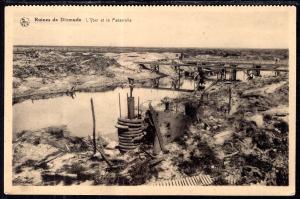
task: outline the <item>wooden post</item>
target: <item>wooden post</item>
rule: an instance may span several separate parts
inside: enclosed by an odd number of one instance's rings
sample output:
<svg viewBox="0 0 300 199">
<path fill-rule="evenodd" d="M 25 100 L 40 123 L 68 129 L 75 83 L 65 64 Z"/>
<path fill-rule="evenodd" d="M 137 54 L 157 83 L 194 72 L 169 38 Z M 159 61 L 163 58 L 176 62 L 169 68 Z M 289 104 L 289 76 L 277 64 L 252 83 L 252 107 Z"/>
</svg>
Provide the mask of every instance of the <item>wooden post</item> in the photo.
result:
<svg viewBox="0 0 300 199">
<path fill-rule="evenodd" d="M 119 94 L 119 115 L 121 119 L 121 105 L 120 92 Z"/>
<path fill-rule="evenodd" d="M 138 117 L 139 115 L 139 109 L 140 99 L 138 95 L 138 97 Z"/>
<path fill-rule="evenodd" d="M 92 97 L 90 101 L 91 101 L 92 119 L 93 117 L 93 153 L 96 154 L 96 142 L 95 133 L 96 129 L 95 118 L 94 107 L 93 100 Z"/>
<path fill-rule="evenodd" d="M 232 65 L 231 70 L 231 81 L 236 81 L 236 73 L 237 73 L 236 69 L 236 65 Z"/>
<path fill-rule="evenodd" d="M 157 78 L 156 80 L 156 84 L 157 86 L 155 87 L 159 88 L 160 80 L 160 78 Z"/>
<path fill-rule="evenodd" d="M 130 97 L 132 97 L 133 89 L 132 85 L 131 87 L 130 85 Z"/>
<path fill-rule="evenodd" d="M 260 71 L 261 65 L 253 65 L 254 70 L 253 71 L 255 76 L 258 76 L 256 77 L 260 76 Z"/>
<path fill-rule="evenodd" d="M 181 70 L 180 72 L 180 66 L 177 68 L 179 68 L 178 73 L 179 78 L 178 81 L 178 89 L 180 89 L 180 74 Z"/>
<path fill-rule="evenodd" d="M 134 101 L 134 97 L 129 97 L 127 98 L 128 110 L 128 119 L 133 119 L 135 117 L 134 104 L 135 104 Z"/>
<path fill-rule="evenodd" d="M 194 91 L 196 91 L 196 83 L 197 85 L 196 81 L 197 82 L 196 78 L 197 80 L 197 75 L 194 75 L 198 73 L 197 72 L 195 68 L 194 68 L 193 81 L 194 79 L 193 83 L 194 81 Z M 198 61 L 197 64 L 198 66 Z"/>
<path fill-rule="evenodd" d="M 230 113 L 231 107 L 231 88 L 230 85 L 228 89 L 229 91 L 229 95 L 228 108 L 228 115 Z"/>
</svg>

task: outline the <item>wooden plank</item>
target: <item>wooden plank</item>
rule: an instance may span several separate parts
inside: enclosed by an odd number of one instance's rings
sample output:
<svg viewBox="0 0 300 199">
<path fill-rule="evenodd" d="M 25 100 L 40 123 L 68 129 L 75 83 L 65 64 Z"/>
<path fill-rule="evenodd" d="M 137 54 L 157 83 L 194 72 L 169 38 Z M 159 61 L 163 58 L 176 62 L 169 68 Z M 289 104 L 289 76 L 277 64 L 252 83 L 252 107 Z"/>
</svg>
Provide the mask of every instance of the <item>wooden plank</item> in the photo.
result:
<svg viewBox="0 0 300 199">
<path fill-rule="evenodd" d="M 38 167 L 42 165 L 46 164 L 64 155 L 66 153 L 64 152 L 56 152 L 59 153 L 53 156 L 53 157 L 48 159 L 48 158 L 42 160 L 35 164 L 36 167 Z"/>
<path fill-rule="evenodd" d="M 191 177 L 191 179 L 194 185 L 197 185 L 197 180 L 196 182 L 195 177 Z"/>
<path fill-rule="evenodd" d="M 127 146 L 132 147 L 136 146 L 136 147 L 140 145 L 139 143 L 135 143 L 131 142 L 130 144 L 130 142 L 126 142 L 120 141 L 119 144 L 120 145 L 127 147 Z"/>
<path fill-rule="evenodd" d="M 139 124 L 143 122 L 143 119 L 132 119 L 122 118 L 118 118 L 118 122 L 119 121 L 127 123 L 138 123 Z"/>
<path fill-rule="evenodd" d="M 185 179 L 187 180 L 189 185 L 192 186 L 195 184 L 191 181 L 191 178 L 190 178 Z"/>
<path fill-rule="evenodd" d="M 138 130 L 129 130 L 128 128 L 128 131 L 123 131 L 121 132 L 120 130 L 119 134 L 139 134 L 143 132 L 143 130 L 142 129 Z"/>
<path fill-rule="evenodd" d="M 140 127 L 144 124 L 138 123 L 130 123 L 126 122 L 118 121 L 118 124 L 130 127 Z"/>
<path fill-rule="evenodd" d="M 201 176 L 201 180 L 203 185 L 207 185 L 208 184 L 206 180 L 205 176 Z"/>
<path fill-rule="evenodd" d="M 105 161 L 107 162 L 110 167 L 114 166 L 113 165 L 113 164 L 108 158 L 105 154 L 103 149 L 98 147 L 97 148 L 97 149 L 100 153 Z"/>
<path fill-rule="evenodd" d="M 211 184 L 212 182 L 212 180 L 210 176 L 208 176 L 207 179 L 208 179 L 208 183 Z"/>
<path fill-rule="evenodd" d="M 137 134 L 130 133 L 132 134 L 128 133 L 130 134 L 124 133 L 118 135 L 122 135 L 120 136 L 125 137 L 129 138 L 129 137 L 133 138 L 138 137 L 143 135 L 143 133 L 135 133 Z"/>
<path fill-rule="evenodd" d="M 201 176 L 196 176 L 195 179 L 197 182 L 197 184 L 201 184 L 202 183 L 201 178 Z"/>
<path fill-rule="evenodd" d="M 130 127 L 126 126 L 117 124 L 118 125 L 115 125 L 116 128 L 121 129 L 128 129 Z"/>
<path fill-rule="evenodd" d="M 166 180 L 157 182 L 152 185 L 156 186 L 159 184 L 162 186 L 195 186 L 199 185 L 204 186 L 212 184 L 213 180 L 209 175 L 204 175 L 200 174 L 199 176 L 188 177 L 171 180 Z"/>
<path fill-rule="evenodd" d="M 123 149 L 127 150 L 131 150 L 137 148 L 138 144 L 137 146 L 127 146 L 120 144 L 119 143 L 119 147 L 122 151 Z"/>
<path fill-rule="evenodd" d="M 184 180 L 187 186 L 190 186 L 191 185 L 188 180 L 188 178 L 185 178 Z"/>
<path fill-rule="evenodd" d="M 145 128 L 146 127 L 142 126 L 137 128 L 129 127 L 128 131 L 135 131 L 144 130 Z"/>
</svg>

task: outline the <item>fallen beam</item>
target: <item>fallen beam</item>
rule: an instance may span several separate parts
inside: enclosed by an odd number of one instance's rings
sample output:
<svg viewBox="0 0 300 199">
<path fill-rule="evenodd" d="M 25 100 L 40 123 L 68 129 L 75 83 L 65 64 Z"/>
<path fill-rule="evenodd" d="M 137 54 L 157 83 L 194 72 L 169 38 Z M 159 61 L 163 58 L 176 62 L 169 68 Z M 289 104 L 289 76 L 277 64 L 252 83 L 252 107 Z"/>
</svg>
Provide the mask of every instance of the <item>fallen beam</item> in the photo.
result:
<svg viewBox="0 0 300 199">
<path fill-rule="evenodd" d="M 189 93 L 194 91 L 195 90 L 185 89 L 175 89 L 171 88 L 157 87 L 154 88 L 150 86 L 142 86 L 141 88 L 151 89 L 160 90 L 164 90 L 175 91 L 184 92 L 188 92 Z"/>
</svg>

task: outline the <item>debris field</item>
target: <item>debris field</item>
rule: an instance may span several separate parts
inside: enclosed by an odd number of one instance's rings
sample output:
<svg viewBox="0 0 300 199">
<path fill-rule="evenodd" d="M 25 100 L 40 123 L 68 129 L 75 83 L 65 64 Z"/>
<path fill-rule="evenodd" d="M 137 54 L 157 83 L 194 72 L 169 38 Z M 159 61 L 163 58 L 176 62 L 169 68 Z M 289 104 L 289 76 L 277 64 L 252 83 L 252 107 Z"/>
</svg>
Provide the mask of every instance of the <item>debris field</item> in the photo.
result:
<svg viewBox="0 0 300 199">
<path fill-rule="evenodd" d="M 119 143 L 104 136 L 92 136 L 92 132 L 87 132 L 87 137 L 78 137 L 69 132 L 67 125 L 61 126 L 51 126 L 40 129 L 25 129 L 19 132 L 13 132 L 13 185 L 22 185 L 122 185 L 184 186 L 199 185 L 249 185 L 288 186 L 289 118 L 289 88 L 288 73 L 281 73 L 275 76 L 257 77 L 244 81 L 224 82 L 220 80 L 204 93 L 201 89 L 190 93 L 184 92 L 177 98 L 164 98 L 153 110 L 166 106 L 170 114 L 181 112 L 184 117 L 173 132 L 180 131 L 174 138 L 160 146 L 161 150 L 156 151 L 155 141 L 157 134 L 149 133 L 158 128 L 156 122 L 147 121 L 147 115 L 136 115 L 140 118 L 145 118 L 145 127 L 138 146 L 132 150 L 124 151 L 120 150 Z M 176 55 L 171 52 L 166 53 L 158 52 L 117 52 L 113 53 L 41 51 L 38 50 L 21 54 L 15 53 L 14 58 L 13 84 L 14 90 L 14 104 L 32 98 L 39 98 L 46 94 L 55 94 L 69 90 L 76 84 L 75 91 L 98 91 L 114 86 L 126 85 L 128 76 L 133 77 L 139 86 L 139 80 L 155 78 L 159 75 L 141 67 L 133 62 L 140 61 L 154 61 L 175 59 Z M 215 55 L 215 59 L 231 57 L 232 60 L 237 57 L 246 59 L 243 54 L 219 53 Z M 175 75 L 173 69 L 162 69 L 162 72 L 170 77 Z M 160 127 L 160 132 L 165 137 L 167 130 Z M 261 54 L 251 53 L 250 59 Z M 198 54 L 201 58 L 205 55 Z M 183 106 L 182 110 L 176 109 Z"/>
</svg>

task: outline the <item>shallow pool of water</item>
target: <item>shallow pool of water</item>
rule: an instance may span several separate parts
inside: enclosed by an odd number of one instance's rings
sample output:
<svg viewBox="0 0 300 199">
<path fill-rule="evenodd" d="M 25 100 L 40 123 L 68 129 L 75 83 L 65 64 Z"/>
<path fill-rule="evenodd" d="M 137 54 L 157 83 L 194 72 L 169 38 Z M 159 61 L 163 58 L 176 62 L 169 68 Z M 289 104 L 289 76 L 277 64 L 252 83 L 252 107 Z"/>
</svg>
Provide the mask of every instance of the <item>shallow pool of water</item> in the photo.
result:
<svg viewBox="0 0 300 199">
<path fill-rule="evenodd" d="M 100 132 L 100 135 L 105 135 L 113 139 L 117 139 L 117 132 L 115 126 L 117 119 L 120 115 L 119 110 L 119 92 L 121 99 L 121 116 L 127 116 L 127 104 L 126 97 L 129 92 L 129 88 L 117 88 L 114 90 L 104 92 L 88 93 L 76 93 L 74 99 L 69 96 L 63 96 L 54 98 L 37 100 L 29 100 L 13 105 L 13 132 L 18 132 L 22 130 L 34 130 L 55 125 L 67 125 L 68 130 L 74 135 L 84 137 L 92 134 L 92 121 L 91 104 L 90 99 L 93 98 L 95 110 L 96 122 L 96 132 Z M 161 99 L 167 96 L 171 98 L 176 97 L 181 93 L 177 91 L 140 88 L 135 88 L 133 92 L 136 108 L 138 101 L 138 96 L 140 99 L 140 105 L 141 109 L 146 110 L 150 101 L 154 107 L 161 102 Z"/>
</svg>

